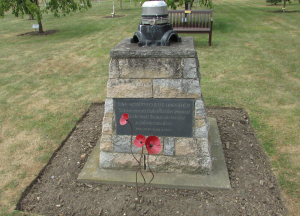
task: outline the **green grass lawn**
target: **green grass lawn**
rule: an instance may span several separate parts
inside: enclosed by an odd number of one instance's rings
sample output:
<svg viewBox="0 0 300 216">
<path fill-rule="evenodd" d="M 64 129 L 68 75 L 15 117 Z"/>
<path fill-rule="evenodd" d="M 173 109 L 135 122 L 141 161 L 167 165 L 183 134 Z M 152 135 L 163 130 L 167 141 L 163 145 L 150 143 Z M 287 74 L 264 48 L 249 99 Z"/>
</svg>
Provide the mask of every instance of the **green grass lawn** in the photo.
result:
<svg viewBox="0 0 300 216">
<path fill-rule="evenodd" d="M 140 20 L 141 6 L 135 7 L 133 3 L 123 2 L 123 11 L 119 10 L 118 1 L 116 1 L 116 15 L 125 15 L 120 18 L 102 18 L 112 13 L 112 1 L 93 2 L 93 6 L 89 11 L 55 19 L 52 14 L 44 14 L 42 22 L 45 30 L 59 30 L 59 32 L 48 36 L 16 36 L 32 30 L 32 25 L 38 22 L 13 17 L 10 11 L 0 22 L 0 150 L 1 154 L 0 175 L 0 215 L 17 214 L 13 209 L 23 190 L 35 177 L 73 127 L 77 121 L 93 102 L 103 102 L 106 97 L 106 84 L 108 77 L 108 67 L 110 60 L 109 51 L 126 37 L 132 37 Z M 290 210 L 293 215 L 300 215 L 300 161 L 299 157 L 300 147 L 300 63 L 299 59 L 300 49 L 299 41 L 300 29 L 300 5 L 296 0 L 286 6 L 286 11 L 296 11 L 292 13 L 270 13 L 281 9 L 283 5 L 269 6 L 263 1 L 237 0 L 229 1 L 215 0 L 213 10 L 214 24 L 213 29 L 212 46 L 208 47 L 208 35 L 193 34 L 200 62 L 201 84 L 206 106 L 228 106 L 241 107 L 247 110 L 259 138 L 271 160 L 274 171 L 280 184 Z M 190 36 L 185 33 L 179 36 Z"/>
</svg>

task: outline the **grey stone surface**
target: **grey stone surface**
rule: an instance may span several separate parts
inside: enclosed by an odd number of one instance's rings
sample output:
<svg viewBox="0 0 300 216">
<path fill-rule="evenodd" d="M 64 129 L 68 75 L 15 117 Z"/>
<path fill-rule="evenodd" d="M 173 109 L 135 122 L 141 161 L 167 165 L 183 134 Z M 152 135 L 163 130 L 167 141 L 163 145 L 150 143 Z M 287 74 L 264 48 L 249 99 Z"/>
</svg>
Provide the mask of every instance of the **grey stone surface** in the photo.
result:
<svg viewBox="0 0 300 216">
<path fill-rule="evenodd" d="M 114 110 L 113 109 L 114 104 L 113 103 L 113 99 L 111 99 L 107 98 L 105 101 L 105 108 L 104 115 L 105 117 L 107 113 L 112 113 L 112 115 Z"/>
<path fill-rule="evenodd" d="M 182 72 L 183 70 L 181 66 L 181 58 L 128 58 L 124 59 L 119 59 L 119 66 L 121 70 L 121 78 L 182 78 Z"/>
<path fill-rule="evenodd" d="M 110 117 L 105 117 L 103 118 L 102 127 L 102 135 L 108 135 L 112 134 L 113 128 L 112 124 L 113 120 L 112 119 L 114 118 Z"/>
<path fill-rule="evenodd" d="M 201 139 L 197 139 L 197 144 L 199 147 L 202 155 L 205 156 L 210 157 L 211 151 L 211 149 L 207 138 L 199 138 Z"/>
<path fill-rule="evenodd" d="M 202 139 L 195 139 L 195 150 L 194 148 L 195 153 L 194 153 L 197 158 L 202 158 L 204 155 L 202 149 L 204 144 L 205 147 L 205 145 L 209 145 L 207 138 L 206 140 Z M 212 164 L 210 159 L 209 172 L 211 170 Z M 201 164 L 204 162 L 198 162 Z M 206 168 L 209 166 L 205 165 Z M 210 158 L 210 154 L 209 157 Z"/>
<path fill-rule="evenodd" d="M 202 152 L 202 148 L 202 144 L 200 139 L 196 141 L 192 138 L 175 138 L 175 148 L 176 156 L 168 156 L 164 155 L 164 142 L 161 143 L 162 147 L 162 150 L 159 154 L 147 156 L 147 161 L 148 159 L 146 166 L 150 166 L 152 171 L 159 172 L 191 173 L 193 174 L 208 173 L 211 171 L 211 162 L 210 155 Z M 131 154 L 130 147 L 130 136 L 121 136 L 113 135 L 114 151 L 110 153 L 106 152 L 104 153 L 100 162 L 104 163 L 100 168 L 107 169 L 127 169 L 132 170 L 132 166 L 137 165 Z M 141 158 L 137 153 L 141 153 L 142 148 L 137 148 L 133 145 L 132 153 L 137 154 L 136 158 Z M 207 145 L 203 149 L 207 151 Z M 160 141 L 164 138 L 159 137 Z M 207 141 L 204 145 L 209 143 Z M 100 151 L 101 149 L 101 143 L 100 145 Z M 103 161 L 107 159 L 109 161 Z M 169 140 L 172 144 L 172 138 L 171 141 Z M 146 149 L 143 150 L 146 152 Z"/>
<path fill-rule="evenodd" d="M 194 130 L 194 134 L 196 138 L 207 138 L 208 136 L 208 132 L 210 129 L 210 124 L 206 116 L 199 116 L 195 115 L 195 117 L 194 124 L 195 122 Z"/>
<path fill-rule="evenodd" d="M 184 156 L 171 157 L 169 156 L 149 155 L 146 160 L 150 160 L 146 163 L 146 168 L 148 171 L 148 166 L 150 166 L 151 170 L 157 172 L 165 172 L 180 173 L 201 174 L 206 174 L 210 172 L 211 170 L 206 167 L 202 166 L 198 157 L 194 156 L 188 156 L 190 157 Z"/>
<path fill-rule="evenodd" d="M 211 170 L 211 158 L 209 157 L 203 156 L 205 157 L 203 157 L 199 160 L 199 163 L 203 164 L 202 165 L 203 174 L 204 173 L 210 174 Z"/>
<path fill-rule="evenodd" d="M 208 118 L 206 118 L 206 127 L 208 132 L 210 129 L 210 120 L 209 122 Z"/>
<path fill-rule="evenodd" d="M 109 79 L 107 83 L 107 97 L 110 98 L 151 98 L 152 96 L 152 80 L 150 79 Z"/>
<path fill-rule="evenodd" d="M 204 170 L 206 170 L 210 172 L 212 167 L 211 150 L 211 146 L 209 144 L 208 139 L 204 138 L 200 139 L 197 139 L 197 145 L 199 150 L 200 156 L 200 162 L 202 165 Z"/>
<path fill-rule="evenodd" d="M 208 136 L 208 132 L 206 126 L 202 126 L 204 127 L 196 128 L 195 131 L 195 137 L 198 138 L 207 138 Z"/>
<path fill-rule="evenodd" d="M 195 115 L 203 116 L 207 116 L 205 107 L 203 99 L 201 98 L 202 99 L 197 99 L 195 102 Z"/>
<path fill-rule="evenodd" d="M 113 152 L 112 136 L 113 135 L 107 135 L 103 134 L 100 139 L 99 142 L 100 140 L 100 150 L 102 151 L 109 152 Z"/>
<path fill-rule="evenodd" d="M 209 132 L 209 143 L 211 147 L 212 169 L 210 175 L 193 174 L 175 173 L 155 173 L 155 177 L 151 184 L 156 187 L 163 188 L 173 188 L 194 190 L 195 189 L 229 189 L 231 188 L 227 169 L 223 152 L 222 144 L 220 138 L 216 120 L 211 118 L 209 118 L 211 126 L 211 130 Z M 84 167 L 81 171 L 78 177 L 78 181 L 83 182 L 96 182 L 110 184 L 115 184 L 135 186 L 136 177 L 135 170 L 130 171 L 120 170 L 101 169 L 101 160 L 104 159 L 108 162 L 114 160 L 114 156 L 110 154 L 106 155 L 103 153 L 100 154 L 99 142 L 89 157 Z M 152 177 L 151 172 L 143 172 L 147 182 L 149 182 Z M 143 183 L 142 177 L 138 176 L 138 182 Z M 105 165 L 102 166 L 109 166 L 109 162 Z M 99 166 L 99 162 L 100 160 L 100 169 Z M 101 159 L 99 160 L 99 154 Z"/>
<path fill-rule="evenodd" d="M 114 152 L 123 153 L 131 153 L 131 149 L 130 151 L 131 145 L 131 136 L 125 135 L 113 135 L 113 142 Z M 132 144 L 132 151 L 133 153 L 137 153 L 142 149 L 136 147 Z M 134 139 L 136 137 L 133 137 L 133 141 Z"/>
<path fill-rule="evenodd" d="M 192 138 L 186 138 L 180 137 L 175 139 L 175 155 L 178 156 L 195 156 L 196 143 L 194 139 Z"/>
<path fill-rule="evenodd" d="M 174 137 L 165 137 L 164 140 L 164 155 L 170 156 L 174 156 L 175 145 L 175 141 Z"/>
<path fill-rule="evenodd" d="M 200 69 L 200 65 L 199 61 L 198 56 L 194 59 L 196 59 L 197 70 L 198 76 L 197 74 L 199 81 L 200 83 L 201 81 L 201 76 Z"/>
<path fill-rule="evenodd" d="M 153 172 L 166 172 L 179 173 L 202 174 L 208 174 L 211 170 L 206 167 L 206 163 L 204 162 L 205 167 L 201 164 L 204 158 L 199 158 L 194 156 L 192 157 L 181 156 L 175 157 L 160 155 L 147 155 L 146 160 L 146 170 L 149 170 L 149 165 Z M 100 152 L 100 168 L 103 169 L 129 170 L 135 170 L 138 163 L 131 154 L 125 153 L 120 153 L 112 152 L 114 153 L 104 152 Z M 140 154 L 134 154 L 138 161 L 140 159 Z M 141 163 L 141 167 L 144 167 L 144 161 L 142 158 Z"/>
<path fill-rule="evenodd" d="M 204 126 L 205 126 L 206 116 L 201 116 L 195 115 L 194 118 L 194 128 L 198 128 Z"/>
<path fill-rule="evenodd" d="M 106 169 L 125 170 L 135 170 L 135 166 L 138 164 L 137 162 L 132 155 L 133 154 L 123 153 L 117 153 L 103 152 L 102 151 L 100 152 L 99 167 L 102 169 Z M 135 156 L 138 160 L 140 157 L 140 155 L 135 154 Z"/>
<path fill-rule="evenodd" d="M 161 151 L 156 155 L 164 155 L 164 148 L 165 150 L 164 145 L 164 137 L 158 136 L 158 137 L 161 142 Z M 147 152 L 146 147 L 145 148 L 145 152 Z"/>
<path fill-rule="evenodd" d="M 183 78 L 197 78 L 199 73 L 198 71 L 197 62 L 195 58 L 186 58 L 188 59 L 183 59 L 183 66 L 184 64 L 183 71 Z"/>
<path fill-rule="evenodd" d="M 130 38 L 126 38 L 111 50 L 110 53 L 111 58 L 166 58 L 170 57 L 175 58 L 193 58 L 197 56 L 197 53 L 194 47 L 194 42 L 193 37 L 182 37 L 182 43 L 173 43 L 169 46 L 150 46 L 138 47 L 137 43 L 130 44 Z"/>
<path fill-rule="evenodd" d="M 197 55 L 195 59 L 196 59 L 196 63 L 198 70 L 200 70 L 200 65 L 198 55 Z M 199 72 L 200 71 L 198 71 L 198 72 Z"/>
<path fill-rule="evenodd" d="M 162 147 L 162 150 L 159 154 L 147 156 L 147 161 L 148 159 L 146 166 L 150 166 L 152 171 L 159 172 L 191 173 L 193 174 L 208 173 L 211 171 L 211 163 L 210 154 L 207 154 L 208 149 L 209 149 L 207 140 L 203 139 L 195 140 L 192 138 L 175 138 L 175 148 L 176 156 L 168 156 L 164 155 L 164 142 L 161 143 Z M 132 166 L 136 165 L 131 154 L 130 147 L 130 136 L 121 136 L 113 135 L 114 151 L 110 153 L 111 155 L 110 157 L 107 151 L 101 160 L 104 164 L 101 168 L 108 169 L 132 169 Z M 141 153 L 142 148 L 137 148 L 133 145 L 132 153 L 137 154 L 136 159 L 141 157 L 136 153 Z M 104 161 L 107 157 L 109 161 Z M 164 138 L 159 137 L 160 141 Z M 147 151 L 144 149 L 144 153 Z M 171 141 L 169 140 L 172 144 L 172 138 Z M 204 144 L 204 147 L 201 145 Z"/>
<path fill-rule="evenodd" d="M 119 67 L 119 61 L 116 59 L 111 59 L 109 66 L 109 78 L 120 78 L 120 75 L 121 71 Z"/>
<path fill-rule="evenodd" d="M 100 157 L 99 162 L 101 165 L 100 167 L 105 168 L 109 168 L 111 165 L 114 159 L 114 155 L 110 153 L 101 151 L 100 153 Z"/>
<path fill-rule="evenodd" d="M 199 81 L 195 79 L 153 79 L 153 97 L 156 98 L 200 98 L 201 96 L 201 90 Z"/>
</svg>

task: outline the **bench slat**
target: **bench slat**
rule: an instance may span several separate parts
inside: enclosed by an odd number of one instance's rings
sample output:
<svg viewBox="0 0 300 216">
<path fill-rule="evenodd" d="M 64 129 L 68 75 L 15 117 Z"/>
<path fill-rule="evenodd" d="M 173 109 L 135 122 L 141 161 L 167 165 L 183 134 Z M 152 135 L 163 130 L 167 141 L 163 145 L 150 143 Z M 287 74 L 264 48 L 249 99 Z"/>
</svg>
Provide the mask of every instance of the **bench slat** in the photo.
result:
<svg viewBox="0 0 300 216">
<path fill-rule="evenodd" d="M 182 17 L 182 13 L 180 13 L 180 18 L 178 22 L 179 23 L 178 27 L 182 27 L 181 23 Z"/>
<path fill-rule="evenodd" d="M 199 32 L 197 31 L 207 32 L 207 34 L 210 30 L 210 28 L 200 28 L 186 27 L 177 27 L 173 28 L 173 30 L 181 32 L 179 31 L 194 31 L 197 32 L 195 31 Z"/>
<path fill-rule="evenodd" d="M 200 26 L 199 27 L 201 28 L 203 24 L 203 14 L 200 14 Z"/>
<path fill-rule="evenodd" d="M 212 10 L 199 10 L 191 11 L 191 13 L 185 13 L 185 10 L 170 10 L 169 12 L 168 10 L 169 16 L 169 20 L 172 24 L 175 31 L 187 33 L 208 33 L 209 35 L 209 46 L 211 46 L 212 30 L 213 19 L 212 18 Z"/>
</svg>

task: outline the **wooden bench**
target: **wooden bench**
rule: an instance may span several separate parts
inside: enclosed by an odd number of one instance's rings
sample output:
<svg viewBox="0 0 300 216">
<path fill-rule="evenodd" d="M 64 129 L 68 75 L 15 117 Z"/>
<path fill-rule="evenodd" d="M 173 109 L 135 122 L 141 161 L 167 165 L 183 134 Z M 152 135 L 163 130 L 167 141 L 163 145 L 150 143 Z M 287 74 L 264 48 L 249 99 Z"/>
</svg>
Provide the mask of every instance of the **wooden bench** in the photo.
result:
<svg viewBox="0 0 300 216">
<path fill-rule="evenodd" d="M 208 33 L 209 35 L 209 46 L 211 46 L 212 30 L 213 22 L 212 13 L 212 9 L 210 10 L 194 10 L 190 11 L 184 10 L 170 10 L 168 11 L 170 24 L 171 23 L 172 23 L 174 31 L 184 33 Z"/>
</svg>

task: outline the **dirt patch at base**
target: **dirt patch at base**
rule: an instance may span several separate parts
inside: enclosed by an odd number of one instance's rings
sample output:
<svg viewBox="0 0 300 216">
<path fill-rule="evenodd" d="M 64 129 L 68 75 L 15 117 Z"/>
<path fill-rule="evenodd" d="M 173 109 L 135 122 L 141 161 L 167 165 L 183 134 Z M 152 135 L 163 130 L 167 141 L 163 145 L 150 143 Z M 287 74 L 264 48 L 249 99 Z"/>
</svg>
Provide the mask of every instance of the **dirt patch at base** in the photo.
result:
<svg viewBox="0 0 300 216">
<path fill-rule="evenodd" d="M 247 112 L 242 109 L 234 108 L 207 107 L 208 116 L 216 118 L 220 134 L 232 189 L 228 190 L 204 190 L 200 191 L 188 190 L 146 188 L 140 193 L 142 197 L 140 202 L 137 201 L 135 187 L 91 183 L 87 184 L 77 182 L 78 175 L 101 134 L 101 126 L 104 108 L 103 104 L 93 104 L 83 118 L 62 145 L 60 149 L 54 153 L 53 157 L 35 181 L 26 189 L 17 206 L 18 210 L 44 215 L 166 215 L 287 215 L 288 211 L 283 202 L 279 187 L 271 170 L 270 163 L 259 142 L 251 125 Z"/>
<path fill-rule="evenodd" d="M 16 36 L 25 36 L 29 35 L 36 36 L 45 36 L 54 34 L 60 31 L 58 30 L 50 30 L 46 31 L 43 31 L 45 32 L 41 33 L 37 31 L 33 31 L 18 35 Z"/>
</svg>

